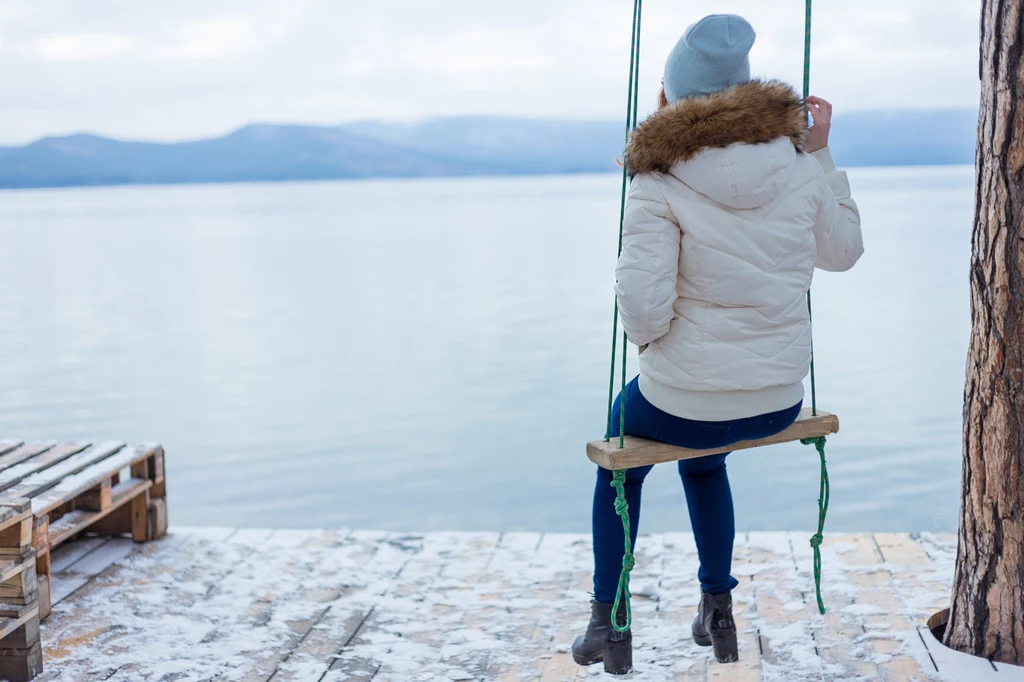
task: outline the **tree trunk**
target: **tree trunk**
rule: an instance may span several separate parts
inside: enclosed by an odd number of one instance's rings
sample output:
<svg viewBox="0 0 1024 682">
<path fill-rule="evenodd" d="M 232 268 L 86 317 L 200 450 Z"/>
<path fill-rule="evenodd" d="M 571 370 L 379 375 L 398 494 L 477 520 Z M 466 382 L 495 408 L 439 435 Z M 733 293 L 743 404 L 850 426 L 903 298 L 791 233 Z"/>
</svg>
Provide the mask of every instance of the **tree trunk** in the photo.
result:
<svg viewBox="0 0 1024 682">
<path fill-rule="evenodd" d="M 949 647 L 991 660 L 1024 665 L 1024 61 L 1021 56 L 1024 45 L 1024 0 L 984 0 L 982 12 L 981 68 L 982 89 L 977 166 L 976 210 L 972 241 L 971 286 L 972 331 L 964 397 L 964 453 L 958 553 L 951 612 L 945 638 Z"/>
</svg>

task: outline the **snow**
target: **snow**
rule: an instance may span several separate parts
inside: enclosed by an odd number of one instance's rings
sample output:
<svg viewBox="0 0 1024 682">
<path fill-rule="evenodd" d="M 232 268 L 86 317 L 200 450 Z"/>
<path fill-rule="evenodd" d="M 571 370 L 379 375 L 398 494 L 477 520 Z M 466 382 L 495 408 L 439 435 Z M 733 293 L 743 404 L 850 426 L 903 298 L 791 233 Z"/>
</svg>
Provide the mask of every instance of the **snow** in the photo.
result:
<svg viewBox="0 0 1024 682">
<path fill-rule="evenodd" d="M 588 536 L 527 533 L 426 533 L 177 529 L 167 541 L 133 547 L 116 540 L 82 553 L 73 545 L 64 550 L 75 560 L 54 559 L 64 570 L 55 576 L 55 586 L 72 585 L 74 590 L 43 626 L 48 668 L 42 679 L 81 682 L 92 680 L 270 680 L 276 682 L 354 680 L 394 681 L 522 679 L 579 680 L 603 674 L 599 665 L 585 670 L 573 665 L 568 646 L 589 620 L 591 550 Z M 960 669 L 949 651 L 932 661 L 938 644 L 918 632 L 921 620 L 944 606 L 951 579 L 956 540 L 930 534 L 906 540 L 928 565 L 902 566 L 867 553 L 871 536 L 830 536 L 823 547 L 827 616 L 817 614 L 804 534 L 752 533 L 738 538 L 735 573 L 742 583 L 733 595 L 741 637 L 741 662 L 726 672 L 689 638 L 689 628 L 699 597 L 696 550 L 691 536 L 682 533 L 641 537 L 634 579 L 634 680 L 703 679 L 741 671 L 765 681 L 886 679 L 953 680 Z M 972 667 L 971 681 L 987 679 Z"/>
</svg>

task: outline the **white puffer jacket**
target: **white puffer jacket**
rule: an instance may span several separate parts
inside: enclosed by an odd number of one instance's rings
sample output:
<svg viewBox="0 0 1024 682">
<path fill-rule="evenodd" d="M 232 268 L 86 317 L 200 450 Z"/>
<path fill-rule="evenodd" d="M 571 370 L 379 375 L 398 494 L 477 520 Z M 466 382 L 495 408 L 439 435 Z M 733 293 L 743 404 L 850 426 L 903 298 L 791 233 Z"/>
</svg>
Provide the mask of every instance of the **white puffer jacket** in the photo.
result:
<svg viewBox="0 0 1024 682">
<path fill-rule="evenodd" d="M 706 421 L 732 420 L 787 409 L 801 400 L 810 360 L 811 326 L 805 298 L 816 266 L 828 271 L 848 271 L 863 253 L 859 214 L 845 173 L 837 170 L 827 149 L 808 155 L 801 151 L 808 127 L 801 99 L 788 85 L 755 81 L 701 99 L 684 99 L 657 112 L 632 135 L 625 160 L 633 179 L 627 205 L 622 252 L 618 262 L 616 292 L 623 325 L 632 343 L 647 347 L 640 357 L 640 391 L 651 404 L 675 416 Z"/>
</svg>

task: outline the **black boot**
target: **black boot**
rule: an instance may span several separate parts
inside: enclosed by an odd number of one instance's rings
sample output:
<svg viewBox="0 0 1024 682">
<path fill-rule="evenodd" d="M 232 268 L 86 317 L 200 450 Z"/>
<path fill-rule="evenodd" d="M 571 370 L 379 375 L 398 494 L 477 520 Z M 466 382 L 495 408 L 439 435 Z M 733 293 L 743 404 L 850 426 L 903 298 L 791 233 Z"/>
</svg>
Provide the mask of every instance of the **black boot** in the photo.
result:
<svg viewBox="0 0 1024 682">
<path fill-rule="evenodd" d="M 592 613 L 586 633 L 577 638 L 572 647 L 573 658 L 578 665 L 585 666 L 603 661 L 606 673 L 621 675 L 632 671 L 632 656 L 631 631 L 620 633 L 612 628 L 611 620 L 612 604 L 591 601 Z M 617 615 L 617 623 L 621 626 L 626 624 L 626 612 L 625 603 L 621 603 Z"/>
<path fill-rule="evenodd" d="M 721 663 L 738 662 L 738 647 L 736 626 L 733 618 L 731 592 L 715 596 L 703 592 L 697 616 L 694 621 L 692 629 L 694 641 L 701 646 L 713 646 L 716 659 Z"/>
</svg>

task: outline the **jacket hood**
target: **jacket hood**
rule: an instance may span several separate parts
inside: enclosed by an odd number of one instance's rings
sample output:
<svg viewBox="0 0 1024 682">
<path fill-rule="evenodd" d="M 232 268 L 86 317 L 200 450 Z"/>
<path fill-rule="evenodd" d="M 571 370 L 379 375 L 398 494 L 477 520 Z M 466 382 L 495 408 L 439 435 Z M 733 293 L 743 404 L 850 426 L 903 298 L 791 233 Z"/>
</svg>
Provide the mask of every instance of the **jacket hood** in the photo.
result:
<svg viewBox="0 0 1024 682">
<path fill-rule="evenodd" d="M 802 152 L 808 128 L 803 102 L 792 87 L 778 81 L 755 80 L 704 97 L 683 99 L 660 110 L 637 128 L 631 136 L 626 152 L 626 168 L 631 176 L 647 173 L 671 174 L 699 192 L 722 204 L 735 208 L 752 208 L 770 202 L 786 181 L 795 163 L 797 153 Z"/>
</svg>

